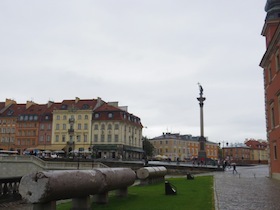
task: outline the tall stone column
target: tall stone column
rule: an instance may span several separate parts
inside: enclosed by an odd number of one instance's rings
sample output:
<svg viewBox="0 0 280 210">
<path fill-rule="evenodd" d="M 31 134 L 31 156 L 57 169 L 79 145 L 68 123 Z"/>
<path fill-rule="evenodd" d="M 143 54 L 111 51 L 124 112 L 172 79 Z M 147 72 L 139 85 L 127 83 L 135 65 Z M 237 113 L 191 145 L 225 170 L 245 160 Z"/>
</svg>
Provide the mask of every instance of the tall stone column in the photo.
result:
<svg viewBox="0 0 280 210">
<path fill-rule="evenodd" d="M 203 107 L 204 103 L 203 103 L 206 99 L 207 98 L 203 97 L 203 90 L 202 86 L 198 83 L 200 91 L 200 97 L 196 99 L 199 101 L 200 111 L 200 136 L 198 142 L 199 140 L 199 145 L 198 158 L 199 160 L 206 161 L 207 155 L 206 157 L 206 152 L 205 148 L 206 138 L 204 136 L 204 124 L 203 111 Z"/>
</svg>

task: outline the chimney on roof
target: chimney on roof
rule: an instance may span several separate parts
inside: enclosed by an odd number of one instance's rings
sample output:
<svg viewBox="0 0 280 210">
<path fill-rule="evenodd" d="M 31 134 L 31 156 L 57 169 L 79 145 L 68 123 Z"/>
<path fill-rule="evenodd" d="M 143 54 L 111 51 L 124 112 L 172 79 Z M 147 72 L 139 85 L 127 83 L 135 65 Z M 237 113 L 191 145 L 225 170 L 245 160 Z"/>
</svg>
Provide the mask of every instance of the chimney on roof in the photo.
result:
<svg viewBox="0 0 280 210">
<path fill-rule="evenodd" d="M 11 99 L 6 99 L 5 103 L 5 107 L 9 106 L 13 104 L 17 104 L 15 103 L 17 102 Z"/>
<path fill-rule="evenodd" d="M 128 112 L 128 106 L 120 106 L 119 108 L 124 111 Z"/>
<path fill-rule="evenodd" d="M 118 108 L 118 102 L 108 102 L 108 105 L 114 106 L 114 107 Z"/>
<path fill-rule="evenodd" d="M 31 106 L 35 104 L 37 104 L 32 101 L 27 101 L 26 104 L 26 109 L 27 109 Z"/>
<path fill-rule="evenodd" d="M 75 99 L 75 103 L 78 103 L 80 99 L 81 98 L 77 97 Z"/>
<path fill-rule="evenodd" d="M 97 99 L 97 102 L 94 108 L 92 109 L 94 110 L 101 106 L 101 105 L 105 103 L 104 102 L 99 96 Z"/>
<path fill-rule="evenodd" d="M 50 108 L 53 103 L 54 105 L 54 102 L 52 101 L 48 101 L 47 106 L 47 108 Z"/>
</svg>

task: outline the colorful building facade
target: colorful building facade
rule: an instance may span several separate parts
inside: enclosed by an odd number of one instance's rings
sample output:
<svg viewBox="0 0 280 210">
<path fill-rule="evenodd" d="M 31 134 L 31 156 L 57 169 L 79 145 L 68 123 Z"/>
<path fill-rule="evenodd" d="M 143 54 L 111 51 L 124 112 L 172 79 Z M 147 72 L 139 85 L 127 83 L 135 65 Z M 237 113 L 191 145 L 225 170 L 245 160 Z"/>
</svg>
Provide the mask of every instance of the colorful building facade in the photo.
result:
<svg viewBox="0 0 280 210">
<path fill-rule="evenodd" d="M 181 135 L 177 133 L 164 133 L 160 136 L 156 137 L 152 139 L 150 139 L 150 141 L 153 145 L 155 149 L 155 155 L 162 155 L 166 156 L 172 160 L 176 161 L 178 157 L 181 160 L 186 160 L 198 158 L 199 146 L 199 137 L 197 137 L 190 135 Z M 207 158 L 211 158 L 212 159 L 217 160 L 218 158 L 219 145 L 216 143 L 208 141 L 206 141 L 206 152 Z"/>
<path fill-rule="evenodd" d="M 280 1 L 276 0 L 267 0 L 265 10 L 267 13 L 263 27 L 262 34 L 266 39 L 266 51 L 261 61 L 260 65 L 263 69 L 264 82 L 265 102 L 266 123 L 266 127 L 269 150 L 268 149 L 269 160 L 270 176 L 276 179 L 280 179 L 280 25 L 279 27 L 280 19 Z"/>
<path fill-rule="evenodd" d="M 27 150 L 63 150 L 68 155 L 75 153 L 83 154 L 86 153 L 94 157 L 105 158 L 140 159 L 143 157 L 142 140 L 142 126 L 140 118 L 128 112 L 126 107 L 119 107 L 117 102 L 111 102 L 107 103 L 100 99 L 90 99 L 82 100 L 76 97 L 75 100 L 65 100 L 61 102 L 49 102 L 46 104 L 38 104 L 29 101 L 25 104 L 18 104 L 14 101 L 7 99 L 6 102 L 0 102 L 0 149 L 9 150 L 17 150 L 21 154 Z"/>
<path fill-rule="evenodd" d="M 255 162 L 256 163 L 267 163 L 268 159 L 268 146 L 267 141 L 261 140 L 250 139 L 246 139 L 246 141 L 244 142 L 246 146 L 250 147 L 251 150 L 250 155 L 250 160 Z"/>
</svg>

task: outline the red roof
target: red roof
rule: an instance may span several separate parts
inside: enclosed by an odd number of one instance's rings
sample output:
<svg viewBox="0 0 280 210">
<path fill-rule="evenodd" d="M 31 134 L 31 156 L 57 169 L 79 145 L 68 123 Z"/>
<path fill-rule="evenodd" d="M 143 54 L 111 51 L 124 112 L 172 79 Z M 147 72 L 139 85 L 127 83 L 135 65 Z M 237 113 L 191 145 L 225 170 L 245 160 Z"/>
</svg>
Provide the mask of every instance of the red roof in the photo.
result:
<svg viewBox="0 0 280 210">
<path fill-rule="evenodd" d="M 18 117 L 18 115 L 22 114 L 26 109 L 26 104 L 13 104 L 9 106 L 1 115 L 3 117 Z"/>
<path fill-rule="evenodd" d="M 0 102 L 0 113 L 2 109 L 5 108 L 5 102 Z"/>
<path fill-rule="evenodd" d="M 244 143 L 251 148 L 253 149 L 257 149 L 262 150 L 267 148 L 267 143 L 265 142 L 252 139 L 249 140 Z"/>
<path fill-rule="evenodd" d="M 104 103 L 104 104 L 97 108 L 94 112 L 99 114 L 99 117 L 97 118 L 96 119 L 94 114 L 93 116 L 94 120 L 119 120 L 126 121 L 129 123 L 137 124 L 140 126 L 142 126 L 141 122 L 139 117 L 134 116 L 134 115 L 127 112 L 119 108 L 108 104 L 109 103 Z M 111 113 L 112 115 L 110 116 L 109 114 Z"/>
</svg>

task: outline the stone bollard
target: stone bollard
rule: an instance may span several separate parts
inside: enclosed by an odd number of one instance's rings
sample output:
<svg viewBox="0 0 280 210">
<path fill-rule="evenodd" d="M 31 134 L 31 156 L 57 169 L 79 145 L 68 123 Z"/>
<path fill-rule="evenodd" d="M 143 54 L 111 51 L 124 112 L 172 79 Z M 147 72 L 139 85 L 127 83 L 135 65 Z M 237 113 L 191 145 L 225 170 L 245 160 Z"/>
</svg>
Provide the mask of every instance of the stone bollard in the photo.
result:
<svg viewBox="0 0 280 210">
<path fill-rule="evenodd" d="M 108 191 L 121 189 L 122 195 L 126 195 L 128 186 L 132 185 L 136 178 L 135 172 L 129 168 L 101 168 L 103 169 L 85 170 L 77 170 L 55 171 L 34 173 L 24 176 L 21 180 L 19 187 L 19 191 L 23 198 L 34 205 L 33 210 L 38 209 L 55 210 L 55 204 L 57 200 L 72 199 L 72 210 L 90 210 L 90 202 L 89 195 L 100 195 L 100 203 L 108 202 Z"/>
</svg>

